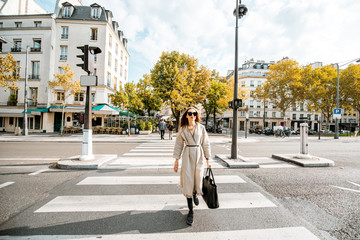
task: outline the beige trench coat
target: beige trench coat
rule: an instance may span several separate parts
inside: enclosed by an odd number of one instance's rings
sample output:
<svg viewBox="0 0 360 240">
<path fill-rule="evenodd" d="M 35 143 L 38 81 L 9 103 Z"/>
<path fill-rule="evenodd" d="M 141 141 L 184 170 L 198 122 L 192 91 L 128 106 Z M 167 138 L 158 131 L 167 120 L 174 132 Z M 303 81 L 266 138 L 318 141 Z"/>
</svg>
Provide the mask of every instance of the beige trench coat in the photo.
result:
<svg viewBox="0 0 360 240">
<path fill-rule="evenodd" d="M 179 184 L 182 189 L 184 195 L 188 198 L 192 197 L 194 191 L 196 191 L 197 195 L 202 195 L 202 182 L 204 173 L 204 169 L 206 165 L 206 159 L 209 159 L 211 156 L 210 144 L 208 136 L 205 127 L 202 125 L 197 123 L 195 129 L 193 136 L 186 126 L 181 128 L 176 136 L 176 140 L 174 148 L 173 157 L 176 159 L 181 159 L 182 163 L 180 174 L 180 184 Z"/>
</svg>

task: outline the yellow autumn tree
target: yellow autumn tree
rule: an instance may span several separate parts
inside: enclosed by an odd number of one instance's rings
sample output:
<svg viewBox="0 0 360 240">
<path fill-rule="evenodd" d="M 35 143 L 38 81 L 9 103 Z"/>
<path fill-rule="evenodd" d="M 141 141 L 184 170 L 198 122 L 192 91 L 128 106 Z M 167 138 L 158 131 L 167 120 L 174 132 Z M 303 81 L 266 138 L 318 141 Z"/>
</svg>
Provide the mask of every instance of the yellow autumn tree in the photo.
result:
<svg viewBox="0 0 360 240">
<path fill-rule="evenodd" d="M 3 87 L 5 92 L 9 89 L 16 90 L 18 89 L 16 83 L 20 78 L 21 77 L 18 73 L 20 69 L 20 66 L 17 66 L 17 63 L 13 56 L 9 53 L 5 56 L 0 56 L 0 87 Z"/>
<path fill-rule="evenodd" d="M 281 110 L 282 116 L 285 116 L 286 111 L 297 101 L 300 81 L 301 77 L 300 75 L 301 69 L 298 63 L 291 59 L 286 58 L 274 64 L 269 67 L 269 72 L 267 76 L 267 80 L 264 85 L 264 95 L 268 96 L 268 97 L 272 104 L 276 105 L 277 108 Z"/>
<path fill-rule="evenodd" d="M 64 129 L 64 116 L 65 108 L 67 103 L 67 99 L 71 96 L 73 96 L 77 93 L 78 93 L 83 89 L 80 85 L 80 81 L 74 80 L 76 81 L 73 80 L 74 72 L 72 72 L 70 67 L 67 63 L 67 65 L 62 65 L 62 72 L 57 72 L 54 76 L 54 80 L 50 80 L 49 83 L 50 88 L 52 89 L 54 93 L 61 91 L 62 93 L 62 98 L 61 96 L 62 104 L 62 112 L 61 131 L 61 135 L 63 135 Z"/>
<path fill-rule="evenodd" d="M 143 112 L 147 111 L 149 117 L 151 115 L 151 111 L 158 111 L 161 109 L 162 103 L 161 99 L 159 97 L 154 89 L 151 84 L 151 78 L 149 74 L 144 74 L 142 80 L 141 78 L 136 86 L 136 92 L 139 98 L 143 105 Z"/>
<path fill-rule="evenodd" d="M 326 129 L 328 129 L 328 125 L 329 121 L 333 114 L 333 109 L 336 108 L 336 97 L 337 75 L 337 69 L 329 65 L 318 68 L 312 69 L 308 67 L 303 69 L 304 73 L 302 75 L 302 85 L 304 89 L 304 98 L 306 101 L 308 109 L 318 112 L 321 112 L 324 116 L 326 120 Z"/>
<path fill-rule="evenodd" d="M 360 112 L 360 65 L 356 65 L 352 64 L 345 69 L 340 72 L 340 78 L 339 82 L 340 88 L 339 92 L 340 98 L 342 105 L 347 111 L 352 112 L 355 110 Z M 360 117 L 359 120 L 360 122 Z"/>
</svg>

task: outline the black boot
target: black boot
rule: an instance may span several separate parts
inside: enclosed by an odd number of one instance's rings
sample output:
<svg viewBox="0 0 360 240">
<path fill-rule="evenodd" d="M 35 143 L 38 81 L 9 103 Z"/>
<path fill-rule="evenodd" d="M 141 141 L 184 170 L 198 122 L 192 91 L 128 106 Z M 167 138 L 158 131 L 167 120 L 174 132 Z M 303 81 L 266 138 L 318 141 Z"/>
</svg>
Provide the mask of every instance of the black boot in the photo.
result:
<svg viewBox="0 0 360 240">
<path fill-rule="evenodd" d="M 194 216 L 193 207 L 192 198 L 187 198 L 188 207 L 189 209 L 189 214 L 188 212 L 186 223 L 191 226 L 193 224 L 193 220 Z"/>
<path fill-rule="evenodd" d="M 199 200 L 196 194 L 196 191 L 194 191 L 193 196 L 194 203 L 197 207 L 199 204 Z"/>
</svg>

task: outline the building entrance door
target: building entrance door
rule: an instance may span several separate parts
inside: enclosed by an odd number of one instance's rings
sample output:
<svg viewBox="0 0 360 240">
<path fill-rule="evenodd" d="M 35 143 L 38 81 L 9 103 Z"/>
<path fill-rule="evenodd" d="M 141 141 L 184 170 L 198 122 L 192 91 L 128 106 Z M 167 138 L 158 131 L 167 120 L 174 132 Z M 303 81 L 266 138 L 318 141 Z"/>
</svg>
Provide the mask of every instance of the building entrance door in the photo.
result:
<svg viewBox="0 0 360 240">
<path fill-rule="evenodd" d="M 62 117 L 62 113 L 60 112 L 55 112 L 54 121 L 54 132 L 60 132 L 61 124 Z"/>
</svg>

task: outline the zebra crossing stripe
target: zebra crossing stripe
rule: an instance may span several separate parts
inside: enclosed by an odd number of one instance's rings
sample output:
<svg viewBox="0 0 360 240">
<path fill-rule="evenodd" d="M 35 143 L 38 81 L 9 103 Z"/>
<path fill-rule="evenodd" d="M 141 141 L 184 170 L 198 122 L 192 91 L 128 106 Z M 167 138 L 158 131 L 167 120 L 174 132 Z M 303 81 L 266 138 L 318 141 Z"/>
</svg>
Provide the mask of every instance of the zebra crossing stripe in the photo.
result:
<svg viewBox="0 0 360 240">
<path fill-rule="evenodd" d="M 173 150 L 171 149 L 132 149 L 129 151 L 134 152 L 173 152 Z"/>
<path fill-rule="evenodd" d="M 102 235 L 101 234 L 95 235 L 43 235 L 21 236 L 5 236 L 1 239 L 8 240 L 29 240 L 27 239 L 37 240 L 99 240 L 97 239 L 108 240 L 118 239 L 125 240 L 136 240 L 140 239 L 145 240 L 181 240 L 185 239 L 208 240 L 213 240 L 226 239 L 230 240 L 245 239 L 267 240 L 271 239 L 282 240 L 320 240 L 317 237 L 304 227 L 286 227 L 284 228 L 252 229 L 246 230 L 224 231 L 202 232 L 169 233 L 158 233 L 136 234 L 124 234 Z"/>
<path fill-rule="evenodd" d="M 10 185 L 16 183 L 14 182 L 6 182 L 2 184 L 0 184 L 0 188 L 3 188 Z"/>
<path fill-rule="evenodd" d="M 124 156 L 171 156 L 174 154 L 172 153 L 161 153 L 155 152 L 157 153 L 126 153 L 122 155 Z"/>
<path fill-rule="evenodd" d="M 174 195 L 102 195 L 80 196 L 59 196 L 35 211 L 36 213 L 55 212 L 106 212 L 129 211 L 151 211 L 174 210 L 186 210 L 187 208 L 186 200 L 183 195 L 179 194 Z M 276 205 L 259 192 L 250 192 L 248 193 L 224 193 L 218 194 L 220 205 L 220 209 L 260 208 L 277 207 Z M 200 197 L 200 204 L 195 209 L 209 209 Z"/>
<path fill-rule="evenodd" d="M 140 185 L 161 184 L 179 184 L 179 176 L 132 176 L 128 177 L 108 176 L 103 177 L 87 177 L 76 185 L 135 185 L 142 184 Z M 243 179 L 236 175 L 216 175 L 216 183 L 247 183 Z"/>
<path fill-rule="evenodd" d="M 138 149 L 174 149 L 174 146 L 162 146 L 164 147 L 155 146 L 157 147 L 153 146 L 139 146 L 135 148 Z"/>
</svg>

